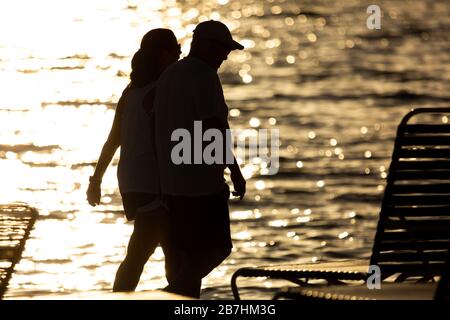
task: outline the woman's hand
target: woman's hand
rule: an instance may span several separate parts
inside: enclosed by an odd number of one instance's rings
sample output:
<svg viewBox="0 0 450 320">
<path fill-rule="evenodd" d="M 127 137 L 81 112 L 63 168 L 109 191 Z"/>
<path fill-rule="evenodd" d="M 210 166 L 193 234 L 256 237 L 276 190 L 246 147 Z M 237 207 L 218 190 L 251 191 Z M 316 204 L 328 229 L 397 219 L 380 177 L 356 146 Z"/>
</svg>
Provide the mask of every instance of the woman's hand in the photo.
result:
<svg viewBox="0 0 450 320">
<path fill-rule="evenodd" d="M 91 206 L 95 206 L 99 204 L 100 203 L 101 191 L 101 181 L 90 179 L 89 187 L 88 188 L 86 194 L 87 196 L 87 200 Z"/>
<path fill-rule="evenodd" d="M 239 170 L 234 170 L 231 174 L 231 179 L 233 183 L 234 189 L 234 190 L 236 190 L 231 193 L 235 196 L 237 196 L 242 200 L 246 192 L 246 181 Z"/>
</svg>

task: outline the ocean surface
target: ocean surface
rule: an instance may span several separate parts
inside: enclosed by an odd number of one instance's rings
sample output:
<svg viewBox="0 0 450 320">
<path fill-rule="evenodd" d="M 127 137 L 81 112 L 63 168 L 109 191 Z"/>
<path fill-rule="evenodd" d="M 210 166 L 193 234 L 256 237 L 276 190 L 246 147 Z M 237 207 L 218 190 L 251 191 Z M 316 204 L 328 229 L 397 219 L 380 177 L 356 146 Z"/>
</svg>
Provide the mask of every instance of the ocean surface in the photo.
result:
<svg viewBox="0 0 450 320">
<path fill-rule="evenodd" d="M 231 299 L 230 280 L 232 273 L 240 267 L 277 263 L 316 262 L 338 259 L 369 258 L 397 124 L 412 107 L 450 106 L 450 2 L 446 0 L 374 1 L 382 10 L 381 30 L 371 30 L 366 27 L 367 8 L 373 1 L 277 0 L 264 1 L 234 0 L 198 1 L 16 0 L 0 2 L 0 203 L 22 201 L 37 207 L 41 213 L 11 282 L 7 298 L 22 298 L 39 295 L 88 293 L 111 290 L 116 269 L 123 258 L 133 226 L 124 219 L 116 177 L 118 154 L 104 177 L 102 205 L 92 208 L 86 202 L 85 192 L 97 158 L 111 126 L 116 103 L 128 81 L 131 57 L 138 47 L 141 36 L 154 27 L 168 27 L 174 31 L 182 45 L 183 56 L 188 53 L 192 30 L 200 20 L 219 19 L 228 24 L 236 38 L 246 46 L 245 51 L 232 53 L 219 71 L 230 112 L 230 125 L 234 128 L 280 129 L 280 170 L 275 176 L 262 175 L 263 165 L 257 162 L 243 164 L 248 190 L 244 201 L 230 200 L 231 225 L 234 249 L 228 259 L 205 279 L 202 298 Z M 138 291 L 165 287 L 163 254 L 159 248 L 146 266 Z M 241 279 L 243 298 L 269 298 L 277 286 L 287 284 L 260 279 Z"/>
</svg>

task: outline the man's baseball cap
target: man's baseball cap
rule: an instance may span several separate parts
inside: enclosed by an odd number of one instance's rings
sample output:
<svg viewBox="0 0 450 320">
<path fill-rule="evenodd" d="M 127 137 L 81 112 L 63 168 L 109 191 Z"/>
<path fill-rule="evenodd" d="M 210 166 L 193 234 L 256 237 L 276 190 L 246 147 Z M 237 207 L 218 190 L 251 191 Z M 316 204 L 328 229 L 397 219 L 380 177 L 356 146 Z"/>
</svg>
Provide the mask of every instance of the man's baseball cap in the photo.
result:
<svg viewBox="0 0 450 320">
<path fill-rule="evenodd" d="M 215 40 L 220 42 L 225 45 L 231 50 L 237 50 L 235 49 L 241 50 L 245 47 L 232 39 L 231 33 L 226 25 L 218 21 L 212 20 L 208 21 L 204 21 L 197 25 L 194 31 L 194 37 L 202 38 L 206 39 Z"/>
</svg>

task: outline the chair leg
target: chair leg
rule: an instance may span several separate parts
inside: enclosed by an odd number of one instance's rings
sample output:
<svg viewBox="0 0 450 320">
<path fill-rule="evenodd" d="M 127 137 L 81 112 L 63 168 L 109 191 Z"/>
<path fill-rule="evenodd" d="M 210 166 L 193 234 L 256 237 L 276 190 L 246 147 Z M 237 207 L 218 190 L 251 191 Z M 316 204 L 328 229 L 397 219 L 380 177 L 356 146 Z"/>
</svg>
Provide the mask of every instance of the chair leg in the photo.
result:
<svg viewBox="0 0 450 320">
<path fill-rule="evenodd" d="M 240 274 L 240 270 L 238 270 L 232 275 L 231 282 L 231 287 L 233 295 L 235 300 L 241 300 L 240 297 L 238 290 L 237 283 L 237 278 L 238 278 Z"/>
</svg>

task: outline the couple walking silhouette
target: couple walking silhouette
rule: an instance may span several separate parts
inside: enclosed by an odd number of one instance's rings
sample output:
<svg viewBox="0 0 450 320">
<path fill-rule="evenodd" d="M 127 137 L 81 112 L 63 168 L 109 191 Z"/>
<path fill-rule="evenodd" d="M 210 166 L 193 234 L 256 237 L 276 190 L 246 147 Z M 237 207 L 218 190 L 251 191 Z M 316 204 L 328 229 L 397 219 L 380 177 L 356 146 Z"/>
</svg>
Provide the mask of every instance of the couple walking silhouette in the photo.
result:
<svg viewBox="0 0 450 320">
<path fill-rule="evenodd" d="M 200 297 L 201 281 L 231 253 L 232 246 L 228 204 L 230 190 L 224 179 L 224 169 L 229 168 L 234 188 L 233 195 L 243 198 L 246 191 L 246 184 L 235 158 L 233 163 L 193 164 L 174 164 L 171 158 L 174 145 L 173 132 L 181 128 L 193 134 L 194 122 L 201 121 L 203 130 L 216 129 L 224 134 L 228 128 L 228 110 L 217 71 L 232 50 L 242 50 L 243 46 L 234 41 L 228 28 L 221 22 L 211 20 L 200 23 L 195 29 L 188 56 L 178 61 L 181 51 L 175 35 L 169 29 L 153 29 L 144 36 L 139 49 L 132 58 L 131 80 L 119 100 L 111 130 L 102 150 L 87 191 L 87 200 L 93 206 L 100 203 L 102 178 L 117 149 L 121 147 L 117 176 L 125 214 L 129 221 L 134 220 L 134 229 L 129 241 L 125 258 L 118 268 L 112 291 L 134 291 L 146 263 L 156 248 L 160 244 L 164 252 L 167 283 L 166 291 L 196 298 Z M 192 154 L 200 151 L 192 148 Z"/>
</svg>

